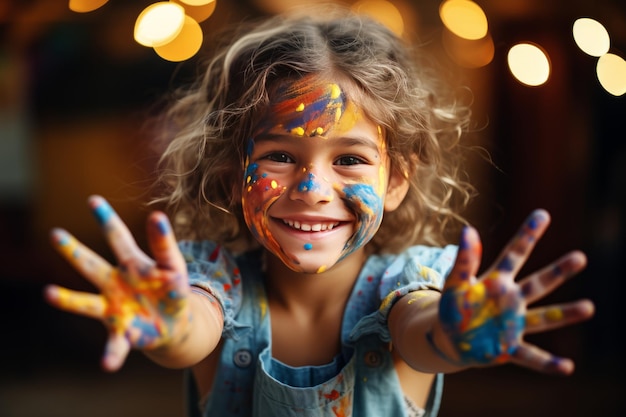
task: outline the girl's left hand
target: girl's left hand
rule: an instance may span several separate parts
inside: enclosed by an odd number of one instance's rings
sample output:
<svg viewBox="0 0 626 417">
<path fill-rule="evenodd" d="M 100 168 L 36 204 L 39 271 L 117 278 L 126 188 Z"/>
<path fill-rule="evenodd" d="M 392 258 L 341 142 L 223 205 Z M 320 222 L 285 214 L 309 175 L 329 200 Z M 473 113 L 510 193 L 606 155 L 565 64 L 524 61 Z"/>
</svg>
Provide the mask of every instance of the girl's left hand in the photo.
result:
<svg viewBox="0 0 626 417">
<path fill-rule="evenodd" d="M 480 263 L 482 247 L 478 234 L 474 228 L 466 228 L 462 234 L 458 256 L 444 287 L 439 308 L 440 325 L 455 353 L 449 360 L 462 366 L 479 366 L 510 362 L 539 371 L 560 374 L 570 374 L 575 367 L 571 359 L 561 358 L 523 340 L 524 335 L 558 328 L 590 318 L 593 314 L 594 306 L 589 300 L 584 300 L 528 309 L 528 305 L 544 297 L 586 266 L 586 257 L 582 252 L 576 251 L 568 253 L 556 261 L 516 282 L 515 278 L 550 222 L 549 214 L 543 210 L 536 210 L 530 215 L 514 238 L 509 242 L 496 261 L 480 278 L 476 277 Z"/>
</svg>

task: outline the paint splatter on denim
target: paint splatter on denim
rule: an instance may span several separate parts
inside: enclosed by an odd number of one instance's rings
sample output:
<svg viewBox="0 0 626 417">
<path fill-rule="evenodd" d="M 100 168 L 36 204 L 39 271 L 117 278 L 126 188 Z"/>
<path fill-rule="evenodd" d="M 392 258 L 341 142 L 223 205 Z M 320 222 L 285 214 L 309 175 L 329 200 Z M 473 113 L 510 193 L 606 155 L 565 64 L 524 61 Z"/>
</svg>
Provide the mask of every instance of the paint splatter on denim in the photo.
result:
<svg viewBox="0 0 626 417">
<path fill-rule="evenodd" d="M 377 255 L 369 257 L 358 278 L 346 306 L 342 327 L 342 351 L 331 363 L 321 366 L 290 367 L 271 357 L 271 327 L 262 278 L 262 262 L 260 252 L 248 253 L 236 258 L 212 242 L 181 242 L 181 248 L 187 259 L 191 283 L 214 294 L 222 306 L 225 319 L 221 360 L 212 392 L 203 402 L 200 410 L 197 406 L 197 398 L 190 378 L 190 416 L 213 416 L 270 417 L 297 416 L 314 417 L 331 416 L 407 416 L 411 415 L 397 377 L 389 348 L 390 336 L 387 326 L 387 316 L 395 301 L 409 292 L 429 288 L 441 288 L 456 256 L 456 247 L 434 248 L 420 246 L 412 247 L 398 255 Z M 437 375 L 430 392 L 425 416 L 435 416 L 438 412 L 444 376 Z"/>
</svg>

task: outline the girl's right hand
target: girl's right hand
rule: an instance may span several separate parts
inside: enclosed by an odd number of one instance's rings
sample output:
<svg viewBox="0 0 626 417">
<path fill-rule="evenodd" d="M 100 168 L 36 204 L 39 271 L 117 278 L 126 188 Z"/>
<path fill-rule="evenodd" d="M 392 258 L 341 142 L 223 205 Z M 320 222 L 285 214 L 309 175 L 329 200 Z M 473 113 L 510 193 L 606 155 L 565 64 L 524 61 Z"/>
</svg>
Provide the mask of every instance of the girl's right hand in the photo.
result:
<svg viewBox="0 0 626 417">
<path fill-rule="evenodd" d="M 65 230 L 57 229 L 52 231 L 53 245 L 73 266 L 80 273 L 100 290 L 100 294 L 78 292 L 54 285 L 48 286 L 45 291 L 46 298 L 52 305 L 70 312 L 98 319 L 104 322 L 109 334 L 102 362 L 104 370 L 115 371 L 122 366 L 131 348 L 148 350 L 165 347 L 183 340 L 190 330 L 190 317 L 188 275 L 184 259 L 178 247 L 168 219 L 164 213 L 154 212 L 150 214 L 147 225 L 148 241 L 154 260 L 145 254 L 138 246 L 129 230 L 105 199 L 99 196 L 91 196 L 89 204 L 104 233 L 107 240 L 117 259 L 117 266 L 113 266 L 81 243 Z"/>
</svg>

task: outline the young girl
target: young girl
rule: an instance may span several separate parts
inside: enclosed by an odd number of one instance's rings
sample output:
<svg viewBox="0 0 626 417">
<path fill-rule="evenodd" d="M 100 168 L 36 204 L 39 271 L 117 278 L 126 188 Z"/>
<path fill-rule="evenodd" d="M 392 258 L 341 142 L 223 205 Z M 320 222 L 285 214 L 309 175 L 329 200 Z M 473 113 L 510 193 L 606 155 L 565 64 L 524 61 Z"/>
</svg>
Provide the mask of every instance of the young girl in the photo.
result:
<svg viewBox="0 0 626 417">
<path fill-rule="evenodd" d="M 276 17 L 252 29 L 246 28 L 210 61 L 201 80 L 178 98 L 168 112 L 163 131 L 168 138 L 159 182 L 168 188 L 160 200 L 171 212 L 173 229 L 164 213 L 157 211 L 148 216 L 148 237 L 152 258 L 141 252 L 126 226 L 102 197 L 91 197 L 89 203 L 118 261 L 114 267 L 62 229 L 53 230 L 53 243 L 75 268 L 98 287 L 102 294 L 85 294 L 54 286 L 47 287 L 47 298 L 56 307 L 102 320 L 110 331 L 102 366 L 111 372 L 121 367 L 131 347 L 140 350 L 161 366 L 190 369 L 190 414 L 208 416 L 436 416 L 439 407 L 443 373 L 510 362 L 540 371 L 569 375 L 574 364 L 523 341 L 524 334 L 557 328 L 592 317 L 593 305 L 588 301 L 526 309 L 584 267 L 585 255 L 575 251 L 516 283 L 514 279 L 550 221 L 544 210 L 533 212 L 493 265 L 477 279 L 482 247 L 475 228 L 462 229 L 459 246 L 443 245 L 452 225 L 464 222 L 459 213 L 471 193 L 460 169 L 459 136 L 467 121 L 467 110 L 446 104 L 431 77 L 405 44 L 382 26 L 360 16 L 327 16 L 323 19 Z"/>
</svg>

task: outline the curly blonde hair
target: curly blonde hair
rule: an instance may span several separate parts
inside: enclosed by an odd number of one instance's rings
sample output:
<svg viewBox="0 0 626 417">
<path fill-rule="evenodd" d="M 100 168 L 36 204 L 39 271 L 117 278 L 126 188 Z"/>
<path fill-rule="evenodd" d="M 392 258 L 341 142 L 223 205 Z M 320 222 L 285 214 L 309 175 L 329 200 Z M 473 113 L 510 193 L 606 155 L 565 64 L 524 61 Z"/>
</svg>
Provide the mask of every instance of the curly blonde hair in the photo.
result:
<svg viewBox="0 0 626 417">
<path fill-rule="evenodd" d="M 419 65 L 418 57 L 407 44 L 379 23 L 365 17 L 348 13 L 340 15 L 324 13 L 325 18 L 277 16 L 252 27 L 244 26 L 208 61 L 203 76 L 194 84 L 177 91 L 175 99 L 164 115 L 161 131 L 167 147 L 161 157 L 158 183 L 163 187 L 153 202 L 163 204 L 171 216 L 179 239 L 212 239 L 235 251 L 245 251 L 257 245 L 246 227 L 241 208 L 241 195 L 246 144 L 268 103 L 268 92 L 279 82 L 312 74 L 334 74 L 351 82 L 359 91 L 360 106 L 371 120 L 383 127 L 393 169 L 405 176 L 411 182 L 408 194 L 398 209 L 385 214 L 379 231 L 368 245 L 370 252 L 397 252 L 410 245 L 419 244 L 440 245 L 446 242 L 450 231 L 465 223 L 461 213 L 474 190 L 466 180 L 460 143 L 461 134 L 467 127 L 470 115 L 467 107 L 457 105 L 453 100 L 447 102 L 430 65 Z"/>
</svg>

